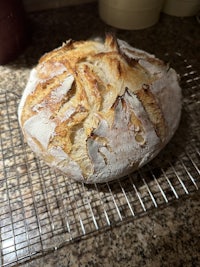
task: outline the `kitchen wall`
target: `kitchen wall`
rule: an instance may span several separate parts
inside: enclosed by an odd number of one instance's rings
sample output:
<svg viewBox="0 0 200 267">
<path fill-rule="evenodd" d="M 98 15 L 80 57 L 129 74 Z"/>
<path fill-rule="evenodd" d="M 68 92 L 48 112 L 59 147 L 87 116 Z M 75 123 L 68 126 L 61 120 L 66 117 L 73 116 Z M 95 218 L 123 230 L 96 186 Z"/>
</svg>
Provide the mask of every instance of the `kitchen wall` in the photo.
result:
<svg viewBox="0 0 200 267">
<path fill-rule="evenodd" d="M 57 8 L 69 5 L 73 5 L 80 4 L 97 1 L 98 0 L 41 0 L 23 0 L 25 8 L 28 12 L 32 12 L 32 11 L 48 9 L 53 8 Z"/>
</svg>

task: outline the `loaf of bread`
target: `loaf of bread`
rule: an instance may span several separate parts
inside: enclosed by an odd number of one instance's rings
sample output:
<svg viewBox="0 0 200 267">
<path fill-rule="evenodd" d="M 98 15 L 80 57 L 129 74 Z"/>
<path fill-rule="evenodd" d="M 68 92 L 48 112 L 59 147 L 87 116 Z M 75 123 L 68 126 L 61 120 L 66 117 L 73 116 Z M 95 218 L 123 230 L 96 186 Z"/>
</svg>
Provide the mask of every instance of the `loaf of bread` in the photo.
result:
<svg viewBox="0 0 200 267">
<path fill-rule="evenodd" d="M 44 55 L 40 60 L 37 66 L 32 70 L 18 109 L 19 120 L 25 139 L 34 152 L 50 166 L 60 171 L 70 178 L 87 183 L 101 183 L 116 179 L 136 170 L 154 158 L 169 141 L 177 129 L 181 114 L 181 89 L 178 82 L 178 76 L 175 71 L 166 64 L 149 53 L 134 48 L 124 41 L 116 39 L 112 34 L 108 34 L 103 42 L 95 40 L 81 41 L 75 41 L 69 40 L 60 47 Z"/>
</svg>

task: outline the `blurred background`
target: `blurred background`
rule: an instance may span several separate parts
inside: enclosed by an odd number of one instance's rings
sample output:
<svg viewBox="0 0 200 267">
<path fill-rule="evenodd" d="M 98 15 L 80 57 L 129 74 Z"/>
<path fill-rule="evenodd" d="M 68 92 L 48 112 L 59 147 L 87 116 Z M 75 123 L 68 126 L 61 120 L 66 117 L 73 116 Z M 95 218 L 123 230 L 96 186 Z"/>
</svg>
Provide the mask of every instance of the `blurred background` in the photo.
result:
<svg viewBox="0 0 200 267">
<path fill-rule="evenodd" d="M 0 64 L 5 64 L 16 58 L 25 48 L 29 43 L 29 49 L 26 53 L 32 49 L 31 56 L 28 60 L 33 60 L 35 53 L 37 58 L 43 53 L 60 45 L 64 41 L 70 38 L 77 39 L 85 39 L 98 36 L 104 36 L 105 31 L 111 31 L 116 33 L 119 38 L 124 38 L 133 45 L 159 55 L 168 49 L 185 50 L 189 56 L 195 48 L 199 47 L 198 33 L 199 25 L 199 15 L 200 0 L 124 0 L 126 1 L 116 0 L 58 0 L 43 1 L 35 0 L 9 0 L 0 2 Z"/>
</svg>

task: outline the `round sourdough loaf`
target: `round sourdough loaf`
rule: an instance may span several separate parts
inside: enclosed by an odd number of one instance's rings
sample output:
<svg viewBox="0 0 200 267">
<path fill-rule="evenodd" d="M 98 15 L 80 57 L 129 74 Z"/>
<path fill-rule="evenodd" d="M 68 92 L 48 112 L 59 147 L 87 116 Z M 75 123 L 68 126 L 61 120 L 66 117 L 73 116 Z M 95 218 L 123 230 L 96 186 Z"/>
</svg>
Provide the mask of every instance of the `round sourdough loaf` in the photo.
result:
<svg viewBox="0 0 200 267">
<path fill-rule="evenodd" d="M 25 139 L 34 152 L 52 167 L 61 171 L 70 178 L 87 183 L 104 182 L 116 179 L 136 170 L 154 158 L 170 139 L 173 135 L 178 126 L 181 113 L 181 90 L 178 83 L 178 77 L 175 71 L 154 56 L 141 50 L 135 49 L 122 40 L 115 39 L 112 35 L 108 33 L 104 43 L 96 40 L 80 41 L 68 41 L 58 48 L 44 55 L 40 60 L 37 66 L 32 70 L 18 109 L 19 120 Z"/>
</svg>

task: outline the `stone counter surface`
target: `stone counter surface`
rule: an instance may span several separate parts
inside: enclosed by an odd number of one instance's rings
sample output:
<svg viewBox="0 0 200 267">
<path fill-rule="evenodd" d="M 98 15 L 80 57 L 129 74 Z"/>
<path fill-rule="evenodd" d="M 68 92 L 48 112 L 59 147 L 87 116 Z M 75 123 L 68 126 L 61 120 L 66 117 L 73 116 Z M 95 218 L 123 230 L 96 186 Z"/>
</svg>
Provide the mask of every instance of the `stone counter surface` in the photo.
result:
<svg viewBox="0 0 200 267">
<path fill-rule="evenodd" d="M 172 204 L 162 209 L 156 209 L 152 212 L 142 217 L 128 222 L 124 222 L 120 225 L 81 240 L 70 244 L 56 251 L 42 257 L 20 265 L 24 267 L 43 266 L 47 267 L 106 266 L 141 267 L 139 266 L 156 267 L 196 267 L 200 266 L 200 194 L 199 190 L 188 198 L 178 200 Z M 143 30 L 133 31 L 117 30 L 106 25 L 99 19 L 97 7 L 96 3 L 82 5 L 28 14 L 30 41 L 25 51 L 14 61 L 4 66 L 0 66 L 0 90 L 4 90 L 11 91 L 19 95 L 22 93 L 28 78 L 31 68 L 36 65 L 39 58 L 46 52 L 61 45 L 63 41 L 70 39 L 78 40 L 96 37 L 104 37 L 105 33 L 111 31 L 115 33 L 117 37 L 125 40 L 134 46 L 152 53 L 162 59 L 166 53 L 179 52 L 185 58 L 191 62 L 195 69 L 199 68 L 200 53 L 199 55 L 200 39 L 200 25 L 196 17 L 182 18 L 178 18 L 161 14 L 160 21 L 154 26 Z"/>
<path fill-rule="evenodd" d="M 53 253 L 21 266 L 25 267 L 33 267 L 37 266 L 54 267 L 74 267 L 78 266 L 91 267 L 156 267 L 196 267 L 200 266 L 200 221 L 199 217 L 200 207 L 200 194 L 198 193 L 186 200 L 180 200 L 168 207 L 162 210 L 157 210 L 153 213 L 128 223 L 125 223 L 118 227 L 112 228 L 107 231 L 81 241 L 69 245 Z"/>
</svg>

